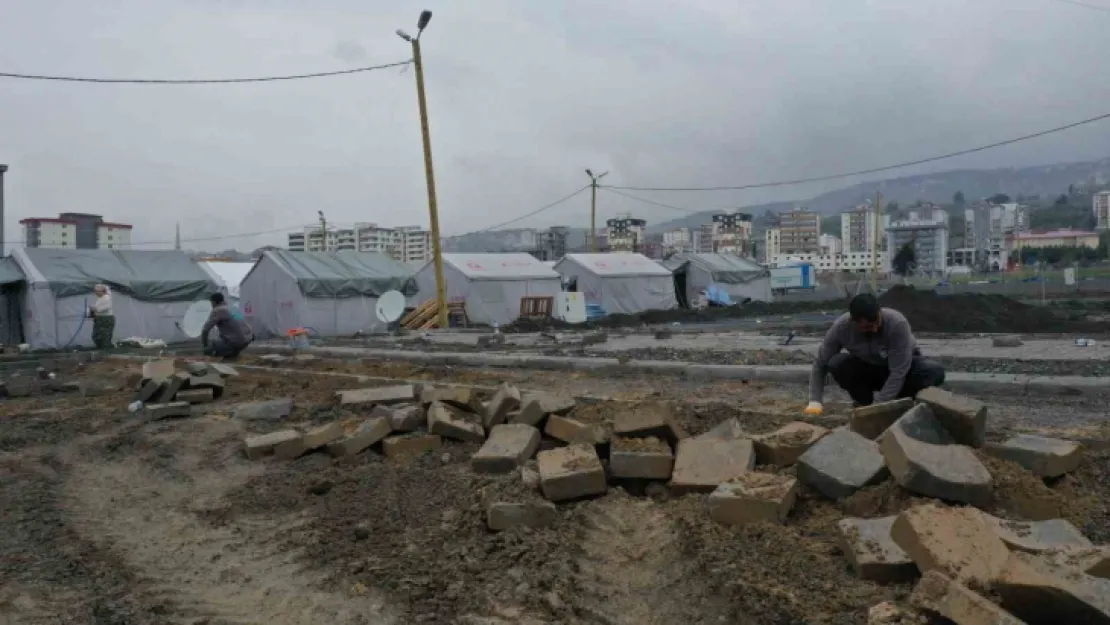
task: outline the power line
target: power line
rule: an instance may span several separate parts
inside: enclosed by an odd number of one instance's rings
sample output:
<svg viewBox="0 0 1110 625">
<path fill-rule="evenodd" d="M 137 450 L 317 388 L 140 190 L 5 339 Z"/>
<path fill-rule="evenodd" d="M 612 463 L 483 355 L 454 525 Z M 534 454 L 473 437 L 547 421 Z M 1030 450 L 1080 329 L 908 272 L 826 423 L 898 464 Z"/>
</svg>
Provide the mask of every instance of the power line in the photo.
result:
<svg viewBox="0 0 1110 625">
<path fill-rule="evenodd" d="M 600 188 L 645 191 L 710 191 L 741 190 L 798 185 L 799 184 L 826 181 L 876 173 L 914 166 L 984 151 L 1052 134 L 1089 124 L 1110 119 L 1110 112 L 1101 115 L 1038 132 L 977 147 L 912 161 L 861 170 L 807 178 L 729 186 L 691 187 L 648 187 L 608 185 Z"/>
<path fill-rule="evenodd" d="M 671 205 L 640 197 L 619 191 L 611 187 L 599 187 L 604 191 L 630 199 L 649 204 L 686 213 L 695 214 L 707 212 L 713 212 L 712 209 L 708 210 L 699 210 L 680 207 Z"/>
<path fill-rule="evenodd" d="M 303 74 L 238 78 L 202 79 L 136 79 L 114 78 L 82 77 L 58 75 L 43 75 L 0 72 L 0 78 L 48 81 L 111 84 L 176 85 L 219 84 L 273 82 L 329 77 L 359 73 L 410 65 L 412 59 L 380 65 L 367 66 L 343 70 L 338 70 Z"/>
<path fill-rule="evenodd" d="M 491 231 L 536 215 L 552 208 L 569 200 L 590 188 L 590 185 L 586 185 L 567 195 L 557 200 L 530 212 L 519 216 L 504 222 L 499 223 L 492 226 L 458 235 L 451 235 L 457 237 Z"/>
<path fill-rule="evenodd" d="M 1100 6 L 1086 3 L 1079 0 L 1051 0 L 1053 1 L 1093 10 L 1103 12 L 1110 13 L 1110 7 Z"/>
</svg>

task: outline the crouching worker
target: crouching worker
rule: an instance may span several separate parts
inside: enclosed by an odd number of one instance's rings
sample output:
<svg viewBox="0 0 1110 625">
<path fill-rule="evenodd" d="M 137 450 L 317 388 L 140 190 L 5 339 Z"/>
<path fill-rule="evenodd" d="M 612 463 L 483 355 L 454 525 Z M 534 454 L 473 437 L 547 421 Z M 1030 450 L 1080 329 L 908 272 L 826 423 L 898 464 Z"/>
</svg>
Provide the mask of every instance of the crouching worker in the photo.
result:
<svg viewBox="0 0 1110 625">
<path fill-rule="evenodd" d="M 253 340 L 253 334 L 252 330 L 240 313 L 232 311 L 225 301 L 224 295 L 215 292 L 209 299 L 213 307 L 208 319 L 201 330 L 201 339 L 204 355 L 220 357 L 226 360 L 234 360 Z M 213 328 L 217 328 L 218 336 L 210 342 L 209 335 Z"/>
<path fill-rule="evenodd" d="M 806 415 L 821 415 L 823 410 L 822 404 L 826 374 L 830 374 L 839 386 L 849 394 L 855 406 L 862 406 L 914 396 L 922 389 L 941 385 L 946 377 L 940 363 L 922 357 L 907 319 L 898 311 L 888 308 L 880 308 L 874 295 L 860 294 L 849 302 L 849 312 L 838 318 L 827 332 L 812 368 L 810 379 L 810 400 L 805 410 Z"/>
</svg>

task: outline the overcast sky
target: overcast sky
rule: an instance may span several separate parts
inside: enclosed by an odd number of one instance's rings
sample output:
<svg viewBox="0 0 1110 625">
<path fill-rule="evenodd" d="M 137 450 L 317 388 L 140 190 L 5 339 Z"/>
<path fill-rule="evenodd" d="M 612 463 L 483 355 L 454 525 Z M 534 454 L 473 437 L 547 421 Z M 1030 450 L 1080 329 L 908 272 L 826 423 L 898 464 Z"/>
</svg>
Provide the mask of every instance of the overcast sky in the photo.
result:
<svg viewBox="0 0 1110 625">
<path fill-rule="evenodd" d="M 399 27 L 411 31 L 422 7 L 436 13 L 423 42 L 441 222 L 446 235 L 479 229 L 535 209 L 589 182 L 582 169 L 609 170 L 612 184 L 663 186 L 726 185 L 824 174 L 919 158 L 1035 131 L 1110 111 L 1110 81 L 1105 80 L 1110 14 L 1049 0 L 686 0 L 484 0 L 480 2 L 339 0 L 101 0 L 7 0 L 0 9 L 0 71 L 136 78 L 200 78 L 302 73 L 409 59 L 410 47 L 392 33 Z M 341 77 L 281 83 L 203 86 L 120 86 L 0 80 L 0 163 L 8 163 L 6 240 L 22 239 L 18 219 L 79 210 L 134 224 L 134 242 L 172 241 L 177 220 L 186 239 L 295 227 L 313 221 L 319 209 L 334 223 L 428 224 L 413 71 L 391 69 Z M 1048 163 L 1110 156 L 1110 122 L 1011 147 L 900 173 Z M 703 210 L 816 195 L 830 184 L 741 193 L 653 193 L 655 200 Z M 519 226 L 588 225 L 588 193 Z M 599 219 L 630 211 L 655 223 L 680 215 L 602 193 Z M 202 250 L 285 243 L 283 234 L 186 244 Z"/>
</svg>

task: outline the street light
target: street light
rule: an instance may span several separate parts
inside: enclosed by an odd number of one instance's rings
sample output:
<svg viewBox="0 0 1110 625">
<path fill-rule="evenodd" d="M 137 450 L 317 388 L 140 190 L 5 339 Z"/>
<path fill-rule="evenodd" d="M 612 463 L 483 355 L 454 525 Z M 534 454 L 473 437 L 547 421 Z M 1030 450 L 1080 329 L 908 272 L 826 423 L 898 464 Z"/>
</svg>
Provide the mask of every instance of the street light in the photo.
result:
<svg viewBox="0 0 1110 625">
<path fill-rule="evenodd" d="M 411 44 L 415 71 L 427 187 L 434 267 L 436 282 L 437 316 L 439 328 L 447 328 L 449 323 L 446 296 L 446 287 L 444 275 L 433 167 L 421 52 L 419 38 L 429 23 L 433 12 L 424 9 L 420 15 L 417 23 L 418 33 L 414 38 L 399 28 L 396 33 L 399 37 Z"/>
<path fill-rule="evenodd" d="M 585 171 L 591 180 L 591 223 L 590 227 L 591 237 L 591 247 L 593 253 L 597 253 L 598 249 L 597 243 L 596 222 L 596 193 L 598 186 L 598 181 L 605 177 L 610 172 L 604 172 L 596 176 L 588 167 Z"/>
</svg>

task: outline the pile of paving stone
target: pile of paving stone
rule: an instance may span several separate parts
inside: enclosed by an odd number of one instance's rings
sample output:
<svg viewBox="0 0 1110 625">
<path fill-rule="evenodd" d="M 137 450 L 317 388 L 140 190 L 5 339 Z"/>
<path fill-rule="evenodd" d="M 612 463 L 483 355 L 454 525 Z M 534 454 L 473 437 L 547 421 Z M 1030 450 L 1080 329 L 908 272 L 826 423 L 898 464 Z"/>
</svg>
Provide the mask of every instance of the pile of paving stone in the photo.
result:
<svg viewBox="0 0 1110 625">
<path fill-rule="evenodd" d="M 142 371 L 133 375 L 128 385 L 136 390 L 132 399 L 133 405 L 141 408 L 146 416 L 153 420 L 174 417 L 186 417 L 192 415 L 192 405 L 209 403 L 223 396 L 226 378 L 238 376 L 237 371 L 231 366 L 220 363 L 191 362 L 186 365 L 186 370 L 178 371 L 174 359 L 159 359 L 143 363 Z"/>
</svg>

